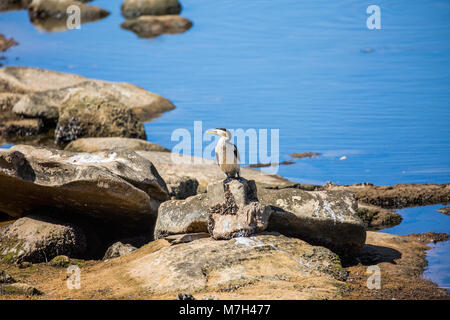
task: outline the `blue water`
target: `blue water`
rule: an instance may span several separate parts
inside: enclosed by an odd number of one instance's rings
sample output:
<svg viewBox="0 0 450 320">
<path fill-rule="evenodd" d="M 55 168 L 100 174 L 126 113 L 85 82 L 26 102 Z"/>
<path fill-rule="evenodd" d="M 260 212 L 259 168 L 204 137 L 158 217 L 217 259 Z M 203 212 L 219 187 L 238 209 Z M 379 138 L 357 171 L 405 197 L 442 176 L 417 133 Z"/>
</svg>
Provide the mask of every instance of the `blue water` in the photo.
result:
<svg viewBox="0 0 450 320">
<path fill-rule="evenodd" d="M 173 129 L 184 128 L 193 131 L 193 121 L 203 121 L 203 130 L 212 127 L 271 129 L 280 129 L 280 161 L 288 160 L 291 152 L 321 152 L 322 156 L 312 159 L 300 159 L 293 165 L 281 166 L 278 173 L 294 181 L 321 184 L 327 181 L 348 184 L 366 181 L 381 185 L 401 183 L 449 183 L 450 176 L 450 1 L 440 0 L 379 0 L 375 3 L 381 7 L 381 30 L 368 30 L 366 26 L 366 8 L 372 1 L 350 0 L 331 1 L 269 0 L 248 1 L 228 0 L 182 0 L 184 16 L 193 21 L 193 28 L 183 34 L 162 36 L 155 39 L 139 39 L 131 32 L 121 29 L 120 0 L 95 0 L 94 4 L 110 11 L 111 15 L 100 21 L 83 25 L 81 30 L 51 33 L 40 32 L 29 22 L 26 11 L 0 13 L 0 30 L 7 36 L 13 36 L 20 44 L 6 52 L 3 64 L 39 67 L 106 80 L 131 82 L 171 99 L 178 108 L 145 125 L 149 141 L 171 148 L 177 143 L 170 140 Z M 431 231 L 449 232 L 448 218 L 430 207 L 400 210 L 405 220 L 401 225 L 385 231 L 400 234 Z M 430 264 L 428 272 L 444 278 L 442 285 L 448 284 L 449 246 L 447 241 L 428 252 Z M 346 156 L 347 160 L 339 161 L 340 156 Z"/>
<path fill-rule="evenodd" d="M 444 205 L 435 205 L 431 206 L 417 207 L 398 210 L 396 211 L 402 215 L 403 220 L 400 224 L 392 228 L 379 231 L 398 235 L 408 235 L 412 233 L 441 232 L 450 233 L 450 217 L 438 211 L 436 211 Z M 427 251 L 427 257 L 428 265 L 424 273 L 425 277 L 433 281 L 443 288 L 450 290 L 450 241 L 434 243 L 429 245 L 433 248 Z"/>
</svg>

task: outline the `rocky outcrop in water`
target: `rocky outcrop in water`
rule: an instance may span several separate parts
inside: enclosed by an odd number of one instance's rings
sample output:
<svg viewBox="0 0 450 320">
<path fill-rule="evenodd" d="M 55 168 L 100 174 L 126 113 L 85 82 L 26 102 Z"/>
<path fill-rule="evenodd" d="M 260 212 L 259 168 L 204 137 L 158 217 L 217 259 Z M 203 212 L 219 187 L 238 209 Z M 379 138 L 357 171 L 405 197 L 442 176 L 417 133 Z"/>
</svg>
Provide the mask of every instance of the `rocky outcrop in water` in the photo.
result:
<svg viewBox="0 0 450 320">
<path fill-rule="evenodd" d="M 28 12 L 30 20 L 38 29 L 49 31 L 63 31 L 68 29 L 67 25 L 67 21 L 70 15 L 67 12 L 68 8 L 74 6 L 79 9 L 80 15 L 80 23 L 86 23 L 99 20 L 108 16 L 109 12 L 97 6 L 87 5 L 83 3 L 88 1 L 60 0 L 33 0 L 28 7 Z"/>
<path fill-rule="evenodd" d="M 140 16 L 139 18 L 127 20 L 120 25 L 124 29 L 132 31 L 137 34 L 141 38 L 153 38 L 159 36 L 163 34 L 175 34 L 182 33 L 186 31 L 192 27 L 192 22 L 186 18 L 175 15 L 167 15 L 163 16 Z"/>
<path fill-rule="evenodd" d="M 2 34 L 0 34 L 0 52 L 4 52 L 10 48 L 10 47 L 18 45 L 18 43 L 12 38 L 7 38 Z"/>
<path fill-rule="evenodd" d="M 124 0 L 121 7 L 122 13 L 125 18 L 129 19 L 133 19 L 139 17 L 139 16 L 152 15 L 158 16 L 163 15 L 179 14 L 181 11 L 181 4 L 176 0 Z"/>
</svg>

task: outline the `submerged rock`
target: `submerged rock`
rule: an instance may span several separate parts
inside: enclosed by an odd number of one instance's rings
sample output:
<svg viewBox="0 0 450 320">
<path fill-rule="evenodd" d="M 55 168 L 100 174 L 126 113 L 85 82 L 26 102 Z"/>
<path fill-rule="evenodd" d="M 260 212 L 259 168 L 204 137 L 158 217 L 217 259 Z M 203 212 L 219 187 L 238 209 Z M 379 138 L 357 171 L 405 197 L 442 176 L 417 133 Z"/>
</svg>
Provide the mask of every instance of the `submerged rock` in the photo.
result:
<svg viewBox="0 0 450 320">
<path fill-rule="evenodd" d="M 156 295 L 175 294 L 179 292 L 188 292 L 192 294 L 203 292 L 237 290 L 247 288 L 252 285 L 256 286 L 255 296 L 260 298 L 266 294 L 265 298 L 274 298 L 274 290 L 257 293 L 259 288 L 276 288 L 282 290 L 295 285 L 296 298 L 311 299 L 330 298 L 335 295 L 346 276 L 346 272 L 342 269 L 338 256 L 325 248 L 310 245 L 303 241 L 286 237 L 275 232 L 274 234 L 261 234 L 253 237 L 237 238 L 229 240 L 219 241 L 209 238 L 199 239 L 192 242 L 165 247 L 155 252 L 145 254 L 145 248 L 135 251 L 136 258 L 131 261 L 121 261 L 119 266 L 127 271 L 127 275 L 146 289 L 147 293 Z M 140 250 L 144 251 L 143 255 L 139 255 Z"/>
<path fill-rule="evenodd" d="M 258 202 L 256 191 L 256 186 L 253 180 L 248 181 L 242 178 L 222 181 L 209 184 L 207 194 L 211 206 L 209 210 L 210 214 L 208 222 L 208 230 L 214 239 L 229 239 L 237 237 L 248 236 L 264 231 L 267 227 L 271 212 L 271 208 Z"/>
<path fill-rule="evenodd" d="M 273 210 L 269 223 L 268 230 L 280 232 L 286 235 L 300 238 L 309 242 L 322 245 L 344 256 L 354 256 L 359 253 L 364 244 L 366 236 L 365 225 L 356 213 L 357 203 L 351 192 L 335 191 L 306 191 L 294 188 L 274 189 L 258 188 L 258 197 L 263 204 L 271 205 Z"/>
<path fill-rule="evenodd" d="M 99 7 L 85 4 L 79 1 L 67 0 L 33 0 L 28 7 L 28 12 L 30 20 L 38 29 L 49 31 L 62 31 L 68 29 L 67 22 L 70 16 L 67 12 L 67 9 L 72 6 L 76 6 L 80 11 L 80 23 L 86 23 L 95 21 L 104 18 L 109 15 L 109 12 Z"/>
<path fill-rule="evenodd" d="M 402 219 L 402 216 L 394 211 L 388 209 L 384 209 L 379 207 L 367 205 L 362 203 L 358 204 L 358 208 L 357 212 L 359 216 L 366 225 L 367 229 L 372 231 L 375 230 L 379 230 L 395 226 L 401 223 Z"/>
<path fill-rule="evenodd" d="M 151 162 L 132 151 L 126 150 L 120 150 L 112 152 L 82 153 L 76 154 L 70 152 L 22 145 L 18 145 L 6 150 L 0 150 L 0 210 L 12 216 L 19 217 L 42 208 L 51 208 L 58 214 L 67 213 L 77 216 L 92 217 L 105 224 L 110 223 L 119 226 L 124 230 L 149 230 L 156 219 L 157 210 L 161 202 L 168 199 L 168 191 L 166 185 Z"/>
<path fill-rule="evenodd" d="M 137 249 L 137 248 L 129 244 L 124 244 L 121 242 L 117 242 L 113 244 L 107 249 L 107 250 L 102 260 L 106 260 L 126 255 L 132 252 Z"/>
<path fill-rule="evenodd" d="M 125 0 L 122 4 L 121 8 L 123 16 L 128 19 L 132 19 L 136 18 L 140 16 L 151 15 L 164 15 L 179 14 L 181 11 L 181 6 L 178 0 Z"/>
<path fill-rule="evenodd" d="M 145 139 L 146 138 L 144 126 L 139 120 L 134 111 L 117 101 L 104 99 L 104 97 L 87 95 L 83 92 L 72 95 L 61 104 L 60 109 L 60 113 L 55 133 L 55 143 L 67 143 L 82 137 L 110 137 L 117 136 L 121 137 Z"/>
<path fill-rule="evenodd" d="M 153 38 L 159 36 L 163 34 L 175 34 L 182 33 L 186 31 L 192 27 L 192 22 L 186 18 L 175 15 L 167 15 L 163 16 L 140 16 L 139 18 L 127 20 L 120 25 L 124 29 L 132 31 L 137 34 L 141 38 Z"/>
<path fill-rule="evenodd" d="M 68 144 L 65 148 L 65 150 L 75 152 L 94 152 L 112 150 L 117 148 L 124 149 L 132 150 L 157 151 L 168 152 L 171 151 L 162 146 L 140 139 L 129 138 L 113 137 L 104 137 L 102 138 L 81 138 L 73 141 Z M 167 180 L 166 182 L 169 187 L 169 183 Z"/>
<path fill-rule="evenodd" d="M 41 262 L 46 262 L 58 255 L 64 254 L 70 256 L 82 256 L 87 248 L 86 237 L 82 230 L 76 226 L 57 220 L 34 215 L 30 215 L 19 219 L 12 224 L 7 226 L 0 234 L 0 260 L 10 263 L 15 263 L 23 261 L 36 263 Z"/>
</svg>

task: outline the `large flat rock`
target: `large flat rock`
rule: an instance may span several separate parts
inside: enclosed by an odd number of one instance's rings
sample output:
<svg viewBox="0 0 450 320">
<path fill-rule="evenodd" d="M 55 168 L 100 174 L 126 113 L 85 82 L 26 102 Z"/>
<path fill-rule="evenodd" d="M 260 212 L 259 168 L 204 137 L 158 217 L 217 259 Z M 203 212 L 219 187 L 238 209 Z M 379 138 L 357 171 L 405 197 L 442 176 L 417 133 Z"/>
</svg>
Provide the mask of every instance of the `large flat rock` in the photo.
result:
<svg viewBox="0 0 450 320">
<path fill-rule="evenodd" d="M 56 212 L 69 213 L 96 218 L 101 221 L 114 223 L 124 229 L 128 228 L 145 229 L 156 220 L 157 210 L 161 202 L 168 198 L 168 193 L 166 185 L 151 162 L 132 151 L 123 150 L 92 153 L 76 153 L 22 145 L 18 145 L 9 149 L 0 151 L 0 211 L 4 212 L 11 216 L 20 217 L 29 213 L 51 209 Z"/>
<path fill-rule="evenodd" d="M 258 192 L 258 197 L 262 204 L 272 205 L 273 211 L 269 223 L 268 230 L 273 230 L 289 236 L 299 237 L 312 243 L 323 245 L 345 256 L 354 256 L 358 254 L 364 245 L 366 236 L 365 225 L 356 213 L 357 203 L 353 194 L 346 191 L 306 191 L 294 188 L 272 189 L 259 187 Z"/>
</svg>

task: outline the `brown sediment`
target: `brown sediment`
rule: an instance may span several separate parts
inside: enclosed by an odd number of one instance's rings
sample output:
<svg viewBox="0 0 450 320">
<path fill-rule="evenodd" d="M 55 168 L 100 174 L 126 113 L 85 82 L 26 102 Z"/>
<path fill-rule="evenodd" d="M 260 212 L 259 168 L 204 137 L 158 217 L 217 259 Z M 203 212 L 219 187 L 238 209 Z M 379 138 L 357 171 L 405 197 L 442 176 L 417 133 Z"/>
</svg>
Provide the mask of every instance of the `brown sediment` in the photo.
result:
<svg viewBox="0 0 450 320">
<path fill-rule="evenodd" d="M 365 246 L 357 264 L 346 268 L 349 273 L 347 281 L 348 286 L 343 292 L 342 298 L 355 300 L 376 299 L 390 300 L 395 299 L 411 299 L 415 300 L 432 299 L 450 299 L 450 292 L 446 290 L 429 280 L 423 278 L 423 274 L 424 270 L 427 265 L 426 256 L 426 251 L 431 248 L 426 245 L 431 241 L 448 239 L 448 235 L 431 233 L 423 234 L 414 234 L 407 236 L 401 236 L 375 232 L 368 232 Z M 381 289 L 369 289 L 367 283 L 370 276 L 375 273 L 367 267 L 377 265 L 380 269 Z"/>
</svg>

